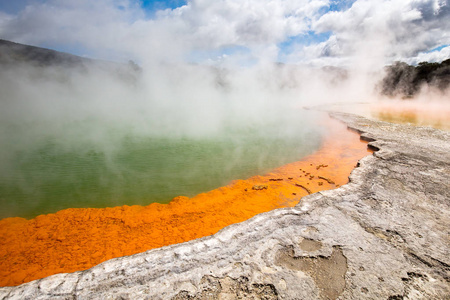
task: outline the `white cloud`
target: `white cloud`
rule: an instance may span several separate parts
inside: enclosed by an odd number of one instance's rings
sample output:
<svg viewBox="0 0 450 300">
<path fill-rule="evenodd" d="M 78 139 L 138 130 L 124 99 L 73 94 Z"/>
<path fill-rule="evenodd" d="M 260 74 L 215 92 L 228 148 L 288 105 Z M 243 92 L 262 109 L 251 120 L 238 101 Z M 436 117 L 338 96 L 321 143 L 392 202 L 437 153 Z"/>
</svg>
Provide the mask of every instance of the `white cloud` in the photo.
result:
<svg viewBox="0 0 450 300">
<path fill-rule="evenodd" d="M 127 1 L 106 0 L 98 1 L 86 1 L 51 0 L 44 3 L 37 3 L 26 6 L 23 10 L 0 27 L 0 33 L 3 38 L 10 39 L 15 41 L 38 45 L 45 44 L 80 44 L 90 48 L 95 52 L 104 48 L 109 49 L 116 45 L 117 50 L 123 48 L 121 41 L 131 33 L 134 20 L 141 18 L 143 14 L 138 8 Z"/>
<path fill-rule="evenodd" d="M 113 49 L 119 52 L 145 54 L 167 57 L 171 55 L 180 56 L 180 51 L 190 51 L 194 49 L 215 49 L 231 45 L 239 45 L 251 48 L 260 53 L 273 52 L 273 47 L 290 36 L 297 35 L 308 30 L 308 20 L 316 14 L 319 9 L 327 5 L 328 1 L 290 0 L 286 1 L 252 0 L 245 1 L 235 0 L 206 1 L 200 0 L 193 0 L 186 5 L 173 10 L 167 9 L 156 14 L 156 18 L 152 20 L 145 19 L 145 13 L 137 6 L 137 2 L 122 0 L 77 1 L 59 0 L 50 0 L 44 3 L 37 3 L 28 6 L 11 19 L 1 23 L 0 33 L 2 37 L 20 42 L 35 44 L 82 44 L 96 51 Z M 267 51 L 263 51 L 262 47 L 267 47 Z"/>
<path fill-rule="evenodd" d="M 415 55 L 419 52 L 444 44 L 448 44 L 450 40 L 449 32 L 450 28 L 449 15 L 449 7 L 445 1 L 416 1 L 394 0 L 390 1 L 368 0 L 358 0 L 349 10 L 324 14 L 318 21 L 312 24 L 313 29 L 320 32 L 331 31 L 336 35 L 339 42 L 339 47 L 342 51 L 339 55 L 348 56 L 354 56 L 373 59 L 378 58 L 380 63 L 404 59 Z"/>
<path fill-rule="evenodd" d="M 298 63 L 307 64 L 319 67 L 322 67 L 328 65 L 333 66 L 337 66 L 342 65 L 345 58 L 342 55 L 342 51 L 339 43 L 336 36 L 332 35 L 326 41 L 309 45 L 301 45 L 293 46 L 291 53 L 282 57 L 285 62 L 290 63 Z"/>
<path fill-rule="evenodd" d="M 290 62 L 302 62 L 309 59 L 319 63 L 332 61 L 337 64 L 350 61 L 349 57 L 356 57 L 358 64 L 367 59 L 383 64 L 393 60 L 404 60 L 441 45 L 450 44 L 450 23 L 447 19 L 450 15 L 450 9 L 446 0 L 357 0 L 347 10 L 326 12 L 326 8 L 334 2 L 326 0 L 219 0 L 214 1 L 193 0 L 181 7 L 158 12 L 153 19 L 148 19 L 136 0 L 103 0 L 91 1 L 49 0 L 42 3 L 34 2 L 15 15 L 0 15 L 0 37 L 20 42 L 38 45 L 81 45 L 91 51 L 91 55 L 107 58 L 123 59 L 130 58 L 166 60 L 183 60 L 192 50 L 215 51 L 231 46 L 241 46 L 250 49 L 249 57 L 260 58 L 264 61 L 276 60 L 279 55 L 279 44 L 289 37 L 302 35 L 310 31 L 333 33 L 328 41 L 292 46 L 295 51 L 285 58 Z"/>
<path fill-rule="evenodd" d="M 325 1 L 266 1 L 256 0 L 242 1 L 238 0 L 216 1 L 210 1 L 206 2 L 194 0 L 185 7 L 174 11 L 172 16 L 180 18 L 186 27 L 186 31 L 192 34 L 191 41 L 195 46 L 204 47 L 218 47 L 230 44 L 244 45 L 248 47 L 266 45 L 271 45 L 281 42 L 289 36 L 296 35 L 309 29 L 304 19 L 309 14 L 316 11 L 326 3 Z"/>
<path fill-rule="evenodd" d="M 0 11 L 0 28 L 7 26 L 8 23 L 11 22 L 12 19 L 14 19 L 14 16 L 4 12 Z"/>
<path fill-rule="evenodd" d="M 407 63 L 415 65 L 419 63 L 420 62 L 426 61 L 431 62 L 440 62 L 446 59 L 450 59 L 450 46 L 448 46 L 436 51 L 426 52 L 422 52 L 417 55 L 417 56 L 409 58 L 407 61 Z"/>
</svg>

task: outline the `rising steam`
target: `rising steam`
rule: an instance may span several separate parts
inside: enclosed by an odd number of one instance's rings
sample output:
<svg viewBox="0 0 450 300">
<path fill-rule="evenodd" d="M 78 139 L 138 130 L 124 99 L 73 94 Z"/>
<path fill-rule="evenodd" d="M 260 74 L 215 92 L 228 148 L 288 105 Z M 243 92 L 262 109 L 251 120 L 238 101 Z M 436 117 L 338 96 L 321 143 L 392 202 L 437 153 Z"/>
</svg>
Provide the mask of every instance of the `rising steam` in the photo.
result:
<svg viewBox="0 0 450 300">
<path fill-rule="evenodd" d="M 258 152 L 250 154 L 263 166 L 269 155 L 277 156 L 279 147 L 263 145 L 282 145 L 287 141 L 302 141 L 292 146 L 309 145 L 308 149 L 300 151 L 295 159 L 318 148 L 323 131 L 317 124 L 318 115 L 302 111 L 303 107 L 321 105 L 326 107 L 334 103 L 372 102 L 380 97 L 375 88 L 384 75 L 383 66 L 402 58 L 428 57 L 426 50 L 440 45 L 432 54 L 434 59 L 445 59 L 450 47 L 445 37 L 449 29 L 447 5 L 441 1 L 345 1 L 337 3 L 326 1 L 245 1 L 190 1 L 179 7 L 149 13 L 142 9 L 140 2 L 131 0 L 71 1 L 50 0 L 31 3 L 18 12 L 0 12 L 0 38 L 58 49 L 73 49 L 76 53 L 103 60 L 81 58 L 38 48 L 1 47 L 0 95 L 0 181 L 4 183 L 0 190 L 0 202 L 11 203 L 8 194 L 24 189 L 27 195 L 38 195 L 45 184 L 33 190 L 26 176 L 16 172 L 20 167 L 35 173 L 35 162 L 53 172 L 58 166 L 52 160 L 70 164 L 70 157 L 75 158 L 87 171 L 97 175 L 75 184 L 80 187 L 93 178 L 108 187 L 119 181 L 138 182 L 143 161 L 134 162 L 134 175 L 128 179 L 119 165 L 125 152 L 134 154 L 125 158 L 131 160 L 156 144 L 177 141 L 176 149 L 192 147 L 184 141 L 196 141 L 200 145 L 225 145 L 220 150 L 229 165 L 236 165 L 247 144 L 258 145 Z M 428 85 L 412 91 L 402 85 L 412 78 L 401 75 L 400 87 L 392 90 L 392 96 L 397 96 L 397 90 L 426 99 Z M 180 160 L 169 164 L 180 165 L 186 174 L 191 169 Z M 95 170 L 87 168 L 101 160 L 104 166 Z M 447 93 L 433 93 L 433 98 L 446 98 Z M 114 175 L 107 179 L 103 168 Z M 194 148 L 193 154 L 207 148 Z M 175 191 L 179 183 L 168 187 Z M 150 178 L 151 182 L 157 184 L 157 178 Z M 132 152 L 129 145 L 138 145 Z"/>
<path fill-rule="evenodd" d="M 0 113 L 0 141 L 3 146 L 0 151 L 2 216 L 21 215 L 32 216 L 35 212 L 51 212 L 69 206 L 106 206 L 128 204 L 147 204 L 153 201 L 168 201 L 174 196 L 190 194 L 184 188 L 192 184 L 194 178 L 203 182 L 203 186 L 196 188 L 197 193 L 227 183 L 236 176 L 244 178 L 300 158 L 319 146 L 322 133 L 316 114 L 304 114 L 302 106 L 319 104 L 340 91 L 350 90 L 349 74 L 339 69 L 312 69 L 283 65 L 261 65 L 245 68 L 225 68 L 188 64 L 156 64 L 138 67 L 134 64 L 116 64 L 87 60 L 82 60 L 68 65 L 64 62 L 52 63 L 46 60 L 5 61 L 0 77 L 0 87 L 3 92 Z M 168 191 L 157 197 L 150 193 L 157 188 Z M 164 175 L 167 170 L 180 175 L 175 180 Z M 100 200 L 96 190 L 101 190 L 108 202 Z M 61 198 L 71 198 L 74 202 L 63 204 Z M 155 168 L 148 174 L 147 164 Z M 10 200 L 18 193 L 20 197 Z M 156 153 L 166 153 L 161 157 Z"/>
</svg>

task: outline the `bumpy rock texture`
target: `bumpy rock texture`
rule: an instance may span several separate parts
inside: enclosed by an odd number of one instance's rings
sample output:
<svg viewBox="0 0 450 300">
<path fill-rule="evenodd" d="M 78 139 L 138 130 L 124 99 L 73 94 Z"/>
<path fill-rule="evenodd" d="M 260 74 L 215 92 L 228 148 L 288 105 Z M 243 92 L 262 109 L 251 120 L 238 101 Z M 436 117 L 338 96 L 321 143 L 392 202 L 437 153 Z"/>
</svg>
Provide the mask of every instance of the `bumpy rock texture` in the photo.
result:
<svg viewBox="0 0 450 300">
<path fill-rule="evenodd" d="M 350 177 L 350 183 L 337 189 L 313 194 L 303 198 L 296 207 L 276 210 L 259 215 L 245 222 L 229 226 L 212 236 L 135 255 L 110 260 L 86 271 L 67 274 L 59 274 L 12 288 L 0 288 L 0 299 L 278 299 L 450 299 L 450 133 L 429 128 L 390 124 L 341 113 L 333 113 L 334 117 L 343 121 L 351 128 L 360 132 L 362 138 L 371 141 L 368 145 L 380 150 L 373 155 L 363 158 Z"/>
</svg>

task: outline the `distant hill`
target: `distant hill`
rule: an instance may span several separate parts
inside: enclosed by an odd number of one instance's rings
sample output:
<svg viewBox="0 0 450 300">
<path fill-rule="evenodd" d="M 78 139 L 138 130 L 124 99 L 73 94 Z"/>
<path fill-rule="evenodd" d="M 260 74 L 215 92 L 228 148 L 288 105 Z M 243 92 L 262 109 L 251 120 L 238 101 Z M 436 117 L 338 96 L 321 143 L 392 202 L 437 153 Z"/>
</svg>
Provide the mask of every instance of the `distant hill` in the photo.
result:
<svg viewBox="0 0 450 300">
<path fill-rule="evenodd" d="M 400 96 L 404 98 L 413 98 L 420 90 L 423 84 L 427 84 L 440 90 L 444 91 L 450 88 L 450 58 L 439 63 L 422 62 L 415 66 L 408 65 L 407 63 L 401 62 L 397 62 L 390 66 L 386 67 L 386 75 L 378 85 L 381 94 L 391 97 Z"/>
<path fill-rule="evenodd" d="M 127 63 L 120 63 L 108 61 L 91 59 L 53 50 L 22 44 L 0 39 L 0 65 L 8 69 L 18 67 L 28 66 L 40 69 L 46 69 L 50 67 L 57 67 L 61 69 L 69 70 L 74 69 L 79 71 L 88 72 L 91 68 L 117 76 L 121 79 L 127 81 L 136 82 L 141 71 L 141 68 L 131 60 Z"/>
<path fill-rule="evenodd" d="M 0 64 L 12 64 L 20 62 L 34 64 L 40 66 L 47 66 L 58 65 L 73 66 L 85 63 L 93 63 L 94 60 L 74 55 L 38 47 L 26 45 L 0 39 Z"/>
</svg>

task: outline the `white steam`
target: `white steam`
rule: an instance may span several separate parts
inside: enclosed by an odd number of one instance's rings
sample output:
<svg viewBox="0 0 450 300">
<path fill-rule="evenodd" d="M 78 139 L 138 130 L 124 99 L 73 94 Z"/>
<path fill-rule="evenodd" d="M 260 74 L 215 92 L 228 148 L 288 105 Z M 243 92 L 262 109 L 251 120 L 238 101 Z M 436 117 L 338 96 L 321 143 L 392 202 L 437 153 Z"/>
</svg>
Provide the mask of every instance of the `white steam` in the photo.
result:
<svg viewBox="0 0 450 300">
<path fill-rule="evenodd" d="M 27 5 L 14 11 L 0 12 L 0 38 L 17 42 L 51 48 L 79 55 L 119 62 L 134 61 L 141 67 L 140 71 L 125 64 L 107 67 L 102 63 L 87 63 L 83 66 L 31 66 L 26 63 L 6 66 L 0 70 L 0 154 L 1 180 L 8 177 L 8 171 L 13 169 L 11 162 L 26 164 L 26 152 L 31 148 L 48 150 L 54 144 L 58 144 L 58 151 L 103 153 L 114 169 L 113 159 L 128 136 L 179 139 L 205 139 L 226 134 L 230 141 L 239 139 L 232 134 L 263 127 L 256 134 L 271 136 L 276 139 L 315 139 L 321 132 L 314 124 L 316 116 L 301 114 L 302 107 L 344 102 L 364 102 L 379 98 L 374 87 L 381 78 L 383 66 L 396 60 L 415 61 L 423 57 L 441 57 L 448 54 L 450 24 L 448 20 L 450 12 L 447 1 L 427 0 L 416 1 L 392 0 L 323 1 L 309 0 L 223 0 L 215 1 L 193 0 L 178 8 L 151 12 L 145 11 L 138 0 L 54 0 L 24 1 Z M 236 155 L 241 150 L 237 142 Z"/>
</svg>

